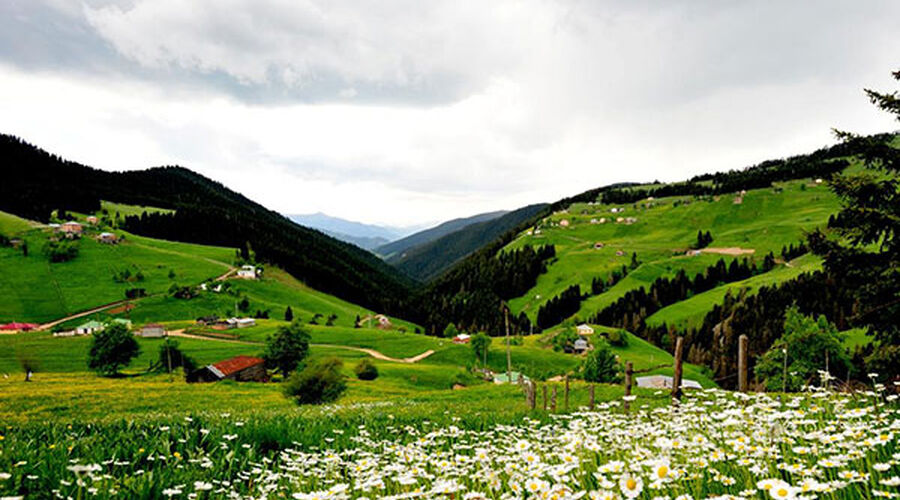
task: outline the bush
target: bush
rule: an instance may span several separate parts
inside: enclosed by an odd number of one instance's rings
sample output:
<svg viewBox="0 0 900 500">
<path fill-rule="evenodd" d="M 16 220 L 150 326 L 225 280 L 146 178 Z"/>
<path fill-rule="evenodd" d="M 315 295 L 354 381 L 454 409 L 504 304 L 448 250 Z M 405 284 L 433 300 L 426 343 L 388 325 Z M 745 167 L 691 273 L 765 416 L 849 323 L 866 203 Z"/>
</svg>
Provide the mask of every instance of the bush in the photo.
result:
<svg viewBox="0 0 900 500">
<path fill-rule="evenodd" d="M 556 351 L 564 351 L 568 348 L 572 347 L 579 338 L 573 327 L 566 327 L 565 329 L 556 335 L 553 339 L 553 349 Z"/>
<path fill-rule="evenodd" d="M 121 367 L 127 366 L 130 361 L 140 353 L 140 347 L 135 338 L 123 324 L 113 324 L 100 331 L 93 334 L 88 360 L 88 368 L 106 376 L 116 375 Z"/>
<path fill-rule="evenodd" d="M 338 358 L 326 358 L 313 363 L 299 371 L 295 371 L 286 381 L 283 388 L 285 396 L 292 399 L 298 404 L 315 404 L 328 403 L 337 400 L 346 389 L 346 383 L 341 372 L 343 362 Z"/>
<path fill-rule="evenodd" d="M 307 356 L 309 349 L 309 334 L 298 320 L 287 326 L 278 327 L 274 335 L 268 337 L 266 341 L 266 350 L 264 356 L 267 368 L 276 369 L 285 377 L 297 368 L 299 363 Z"/>
<path fill-rule="evenodd" d="M 45 250 L 51 263 L 59 263 L 72 260 L 77 257 L 79 250 L 77 243 L 65 240 L 56 241 L 54 240 L 49 240 L 45 246 Z"/>
<path fill-rule="evenodd" d="M 354 369 L 355 374 L 359 380 L 365 380 L 369 381 L 377 378 L 379 374 L 376 366 L 369 358 L 364 358 L 358 363 Z"/>
<path fill-rule="evenodd" d="M 618 347 L 623 347 L 627 346 L 627 336 L 624 330 L 615 330 L 608 333 L 608 340 L 610 345 Z"/>
<path fill-rule="evenodd" d="M 590 382 L 607 383 L 613 383 L 618 381 L 620 377 L 621 367 L 605 341 L 599 341 L 595 345 L 593 350 L 589 352 L 579 369 L 580 376 L 586 381 Z"/>
</svg>

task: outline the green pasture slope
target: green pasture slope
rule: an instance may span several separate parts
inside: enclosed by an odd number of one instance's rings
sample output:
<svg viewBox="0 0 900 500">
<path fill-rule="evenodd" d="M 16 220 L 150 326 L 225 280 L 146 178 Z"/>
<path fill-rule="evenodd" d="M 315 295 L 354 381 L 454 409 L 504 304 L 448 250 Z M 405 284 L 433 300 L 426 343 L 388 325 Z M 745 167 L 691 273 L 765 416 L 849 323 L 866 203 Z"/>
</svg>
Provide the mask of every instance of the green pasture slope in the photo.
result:
<svg viewBox="0 0 900 500">
<path fill-rule="evenodd" d="M 676 326 L 680 329 L 699 326 L 707 313 L 717 304 L 721 304 L 727 293 L 736 296 L 742 293 L 751 295 L 757 292 L 761 287 L 774 285 L 778 283 L 790 280 L 804 273 L 819 270 L 822 266 L 822 259 L 812 254 L 805 254 L 793 260 L 786 265 L 781 265 L 771 271 L 744 280 L 723 285 L 664 308 L 647 318 L 646 323 L 651 326 L 656 326 L 663 323 Z"/>
<path fill-rule="evenodd" d="M 755 252 L 748 256 L 760 261 L 770 250 L 778 257 L 782 246 L 802 241 L 805 232 L 827 223 L 828 216 L 838 209 L 838 200 L 825 185 L 807 179 L 780 183 L 774 187 L 749 191 L 739 204 L 735 202 L 736 194 L 719 196 L 708 200 L 696 200 L 691 197 L 669 197 L 623 205 L 612 205 L 577 203 L 544 219 L 540 224 L 540 234 L 521 233 L 506 249 L 514 249 L 529 245 L 554 244 L 557 255 L 535 286 L 524 295 L 509 302 L 515 314 L 524 311 L 530 318 L 535 319 L 539 307 L 571 285 L 580 284 L 583 293 L 589 292 L 591 280 L 596 277 L 607 278 L 612 271 L 630 263 L 632 252 L 636 253 L 641 265 L 623 280 L 603 294 L 586 299 L 575 316 L 583 320 L 610 304 L 630 290 L 647 285 L 659 277 L 670 276 L 683 269 L 691 276 L 722 258 L 729 262 L 734 256 L 707 253 L 689 258 L 683 254 L 696 240 L 697 230 L 710 231 L 714 239 L 710 247 L 751 249 Z M 774 279 L 788 278 L 797 272 L 782 265 L 771 272 Z M 633 224 L 615 223 L 617 217 L 633 217 L 638 220 Z M 606 224 L 590 224 L 591 219 L 607 218 Z M 616 215 L 609 211 L 613 207 L 625 209 Z M 563 220 L 570 222 L 568 228 L 558 225 Z M 602 249 L 594 249 L 596 242 L 604 243 Z M 724 295 L 724 290 L 716 290 L 716 294 Z"/>
</svg>

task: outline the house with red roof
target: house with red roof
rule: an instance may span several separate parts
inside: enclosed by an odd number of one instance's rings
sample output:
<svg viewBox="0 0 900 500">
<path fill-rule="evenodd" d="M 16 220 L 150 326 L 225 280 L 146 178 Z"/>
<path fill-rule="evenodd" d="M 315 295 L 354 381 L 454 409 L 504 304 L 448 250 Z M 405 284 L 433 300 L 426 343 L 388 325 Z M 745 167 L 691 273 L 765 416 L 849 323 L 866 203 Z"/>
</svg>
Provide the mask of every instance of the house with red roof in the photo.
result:
<svg viewBox="0 0 900 500">
<path fill-rule="evenodd" d="M 241 355 L 213 364 L 208 365 L 193 372 L 188 376 L 187 382 L 214 382 L 223 380 L 266 382 L 268 379 L 268 374 L 265 368 L 265 363 L 264 359 L 250 356 Z"/>
<path fill-rule="evenodd" d="M 0 325 L 0 331 L 29 331 L 34 329 L 38 327 L 38 324 L 30 323 L 10 322 L 12 323 L 4 324 Z"/>
</svg>

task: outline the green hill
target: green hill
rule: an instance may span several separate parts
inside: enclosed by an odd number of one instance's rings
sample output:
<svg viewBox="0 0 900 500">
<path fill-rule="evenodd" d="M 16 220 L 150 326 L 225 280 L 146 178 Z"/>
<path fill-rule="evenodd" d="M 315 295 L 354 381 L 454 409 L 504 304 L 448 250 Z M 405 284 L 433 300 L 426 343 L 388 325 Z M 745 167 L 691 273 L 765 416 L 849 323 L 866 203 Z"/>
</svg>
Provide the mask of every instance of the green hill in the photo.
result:
<svg viewBox="0 0 900 500">
<path fill-rule="evenodd" d="M 483 222 L 495 219 L 509 212 L 503 211 L 498 211 L 474 215 L 470 217 L 453 219 L 440 224 L 432 228 L 426 229 L 405 237 L 374 248 L 375 253 L 389 259 L 395 256 L 399 256 L 411 249 L 428 243 L 449 234 L 460 230 L 472 224 Z"/>
<path fill-rule="evenodd" d="M 324 324 L 332 316 L 334 325 L 353 326 L 356 317 L 374 313 L 368 309 L 311 288 L 277 267 L 269 265 L 259 280 L 227 279 L 212 281 L 233 271 L 235 249 L 158 240 L 107 227 L 93 228 L 85 222 L 85 235 L 75 242 L 79 252 L 73 260 L 51 263 L 44 249 L 50 239 L 56 236 L 51 227 L 0 212 L 0 233 L 24 239 L 29 248 L 27 257 L 21 247 L 0 246 L 0 322 L 14 321 L 43 323 L 125 299 L 127 289 L 143 289 L 147 296 L 133 300 L 127 314 L 134 322 L 185 321 L 208 315 L 247 315 L 262 311 L 280 319 L 289 305 L 295 316 L 308 321 L 319 315 L 318 321 Z M 195 287 L 205 282 L 209 283 L 207 289 L 190 300 L 175 298 L 168 292 L 173 285 Z M 155 208 L 103 203 L 104 208 L 121 213 L 155 211 Z M 117 244 L 105 244 L 97 241 L 97 234 L 110 229 L 120 238 Z M 395 320 L 396 325 L 412 330 L 416 326 Z M 223 285 L 223 292 L 214 292 L 217 285 Z M 99 319 L 107 316 L 105 312 L 96 314 Z M 85 215 L 78 215 L 84 223 Z"/>
<path fill-rule="evenodd" d="M 641 264 L 609 290 L 583 300 L 575 316 L 585 320 L 633 289 L 649 285 L 658 278 L 683 270 L 690 276 L 703 271 L 721 258 L 728 260 L 747 257 L 759 263 L 768 252 L 779 254 L 784 246 L 802 242 L 805 232 L 825 224 L 838 207 L 837 198 L 823 185 L 805 179 L 778 183 L 772 188 L 750 190 L 743 196 L 733 194 L 697 199 L 687 196 L 659 198 L 628 204 L 607 204 L 599 202 L 575 203 L 543 219 L 536 225 L 538 231 L 523 232 L 506 250 L 532 245 L 555 245 L 556 258 L 538 279 L 536 285 L 524 295 L 511 301 L 510 306 L 515 313 L 523 312 L 534 320 L 539 307 L 572 285 L 579 285 L 583 293 L 590 293 L 593 278 L 603 278 L 631 263 L 633 253 Z M 696 241 L 698 231 L 709 231 L 713 238 L 710 248 L 695 256 L 684 255 Z M 788 270 L 780 274 L 787 278 L 797 273 Z"/>
</svg>

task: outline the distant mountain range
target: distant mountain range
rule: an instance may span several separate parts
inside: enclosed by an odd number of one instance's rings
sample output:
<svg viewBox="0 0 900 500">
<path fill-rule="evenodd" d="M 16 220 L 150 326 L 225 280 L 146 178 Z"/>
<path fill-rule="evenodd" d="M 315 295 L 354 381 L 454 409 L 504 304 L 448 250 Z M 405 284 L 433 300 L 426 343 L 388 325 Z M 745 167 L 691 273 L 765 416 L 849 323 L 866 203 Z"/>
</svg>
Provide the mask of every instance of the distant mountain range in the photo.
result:
<svg viewBox="0 0 900 500">
<path fill-rule="evenodd" d="M 420 226 L 401 227 L 395 226 L 385 226 L 363 223 L 340 218 L 321 213 L 312 214 L 294 214 L 286 217 L 299 224 L 319 230 L 337 239 L 354 244 L 366 250 L 373 250 L 380 246 L 411 234 L 420 229 Z"/>
</svg>

